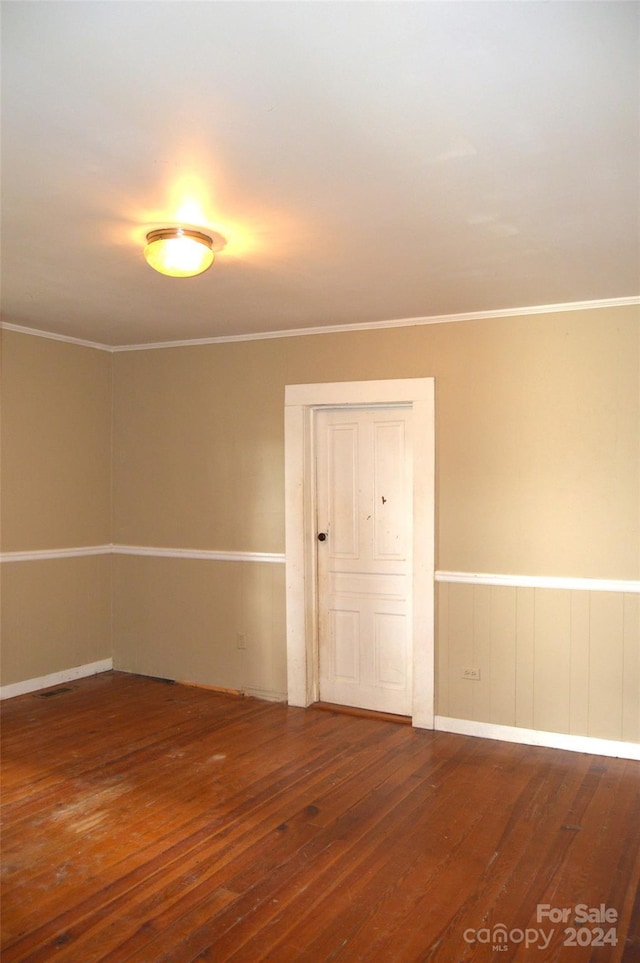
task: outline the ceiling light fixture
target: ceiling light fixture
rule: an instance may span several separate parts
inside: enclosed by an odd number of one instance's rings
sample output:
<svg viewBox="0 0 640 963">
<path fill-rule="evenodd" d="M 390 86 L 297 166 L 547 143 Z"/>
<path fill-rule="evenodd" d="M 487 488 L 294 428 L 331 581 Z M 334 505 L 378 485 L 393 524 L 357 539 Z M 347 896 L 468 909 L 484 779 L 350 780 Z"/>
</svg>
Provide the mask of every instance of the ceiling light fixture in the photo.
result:
<svg viewBox="0 0 640 963">
<path fill-rule="evenodd" d="M 162 274 L 173 277 L 191 277 L 203 273 L 214 263 L 214 237 L 197 230 L 179 227 L 171 227 L 151 231 L 146 237 L 147 242 L 144 252 L 145 259 L 152 268 Z M 216 249 L 221 249 L 219 243 Z"/>
</svg>

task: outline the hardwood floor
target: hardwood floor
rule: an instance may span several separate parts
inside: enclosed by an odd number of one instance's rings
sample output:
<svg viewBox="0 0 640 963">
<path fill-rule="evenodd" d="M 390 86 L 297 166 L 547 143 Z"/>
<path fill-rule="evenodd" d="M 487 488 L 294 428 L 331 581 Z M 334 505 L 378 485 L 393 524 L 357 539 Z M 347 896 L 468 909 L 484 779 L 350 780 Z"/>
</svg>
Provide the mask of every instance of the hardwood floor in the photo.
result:
<svg viewBox="0 0 640 963">
<path fill-rule="evenodd" d="M 109 673 L 3 703 L 3 720 L 3 963 L 14 961 L 260 961 L 367 961 L 371 963 L 484 960 L 599 961 L 640 960 L 640 901 L 634 906 L 640 871 L 640 763 L 417 730 L 390 722 L 315 710 L 301 710 L 118 673 Z M 602 923 L 604 946 L 597 948 L 598 923 L 574 921 L 580 903 L 618 917 Z M 576 926 L 576 941 L 591 945 L 565 945 L 567 926 Z M 566 924 L 553 921 L 564 907 L 569 911 Z M 538 906 L 544 904 L 551 915 L 537 919 Z"/>
</svg>

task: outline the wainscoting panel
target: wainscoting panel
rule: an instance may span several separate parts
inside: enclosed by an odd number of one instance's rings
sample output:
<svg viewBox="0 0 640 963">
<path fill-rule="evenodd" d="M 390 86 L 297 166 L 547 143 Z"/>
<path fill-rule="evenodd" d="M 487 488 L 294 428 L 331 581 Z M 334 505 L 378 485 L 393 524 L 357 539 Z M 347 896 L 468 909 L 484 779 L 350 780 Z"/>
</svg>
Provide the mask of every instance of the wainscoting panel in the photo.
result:
<svg viewBox="0 0 640 963">
<path fill-rule="evenodd" d="M 439 582 L 438 589 L 437 624 L 438 652 L 437 677 L 437 713 L 448 717 L 590 737 L 635 742 L 640 741 L 640 597 L 630 593 Z"/>
<path fill-rule="evenodd" d="M 640 742 L 640 595 L 625 595 L 624 600 L 623 630 L 624 634 L 624 660 L 622 710 L 622 719 L 623 739 L 629 741 Z"/>
</svg>

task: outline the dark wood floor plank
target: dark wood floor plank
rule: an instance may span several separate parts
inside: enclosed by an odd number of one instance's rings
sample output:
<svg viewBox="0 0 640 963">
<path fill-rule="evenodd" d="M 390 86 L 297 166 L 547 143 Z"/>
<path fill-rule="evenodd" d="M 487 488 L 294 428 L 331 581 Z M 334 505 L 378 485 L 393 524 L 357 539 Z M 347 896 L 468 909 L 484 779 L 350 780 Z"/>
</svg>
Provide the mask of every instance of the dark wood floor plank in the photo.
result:
<svg viewBox="0 0 640 963">
<path fill-rule="evenodd" d="M 247 746 L 246 733 L 232 723 L 211 746 L 213 729 L 202 738 L 192 734 L 190 745 L 186 746 L 169 732 L 172 750 L 156 752 L 150 749 L 144 754 L 144 768 L 140 764 L 140 758 L 133 758 L 129 752 L 115 763 L 105 766 L 101 763 L 91 771 L 85 771 L 80 778 L 72 775 L 65 779 L 58 778 L 49 792 L 42 788 L 40 795 L 29 804 L 18 807 L 7 806 L 7 818 L 11 820 L 12 830 L 5 834 L 5 844 L 9 852 L 14 838 L 23 839 L 25 824 L 31 824 L 39 805 L 54 812 L 61 805 L 60 788 L 64 788 L 64 810 L 86 803 L 93 787 L 98 790 L 119 788 L 135 808 L 133 819 L 139 804 L 145 806 L 148 798 L 156 798 L 158 792 L 168 796 L 175 795 L 171 775 L 178 761 L 185 769 L 180 782 L 180 806 L 193 801 L 195 809 L 200 808 L 197 796 L 204 783 L 207 789 L 211 788 L 206 779 L 216 782 L 216 805 L 221 795 L 229 795 L 234 787 L 225 776 L 227 758 L 243 759 L 254 780 L 262 771 L 270 773 L 270 767 L 262 761 L 268 753 L 268 741 L 278 738 L 279 728 L 260 727 L 259 737 Z M 297 745 L 290 744 L 290 755 L 283 761 L 283 765 L 294 764 L 296 753 L 301 761 L 313 753 L 308 739 L 302 735 Z M 241 786 L 246 788 L 246 777 Z"/>
<path fill-rule="evenodd" d="M 319 779 L 324 779 L 324 767 L 335 759 L 335 751 L 325 748 L 322 755 L 313 757 L 309 745 L 309 755 L 299 762 L 299 774 L 289 760 L 284 768 L 278 785 L 277 773 L 272 773 L 262 789 L 255 781 L 255 761 L 251 771 L 251 778 L 245 779 L 240 787 L 235 789 L 231 802 L 235 801 L 233 808 L 221 807 L 220 801 L 216 800 L 214 812 L 207 805 L 201 816 L 191 817 L 186 824 L 172 825 L 168 834 L 164 819 L 161 828 L 165 834 L 155 845 L 152 826 L 152 848 L 139 847 L 131 859 L 119 860 L 112 875 L 102 870 L 105 882 L 111 876 L 124 893 L 128 887 L 138 885 L 141 877 L 165 871 L 171 860 L 179 860 L 182 866 L 191 852 L 197 858 L 204 841 L 213 836 L 219 846 L 227 846 L 235 823 L 243 833 L 244 820 L 258 811 L 260 816 L 252 822 L 252 832 L 257 832 L 260 820 L 270 819 L 277 823 L 279 819 L 280 797 L 284 791 L 291 795 L 297 783 L 316 772 Z M 96 849 L 96 857 L 104 849 L 103 840 L 84 844 L 85 862 Z M 111 847 L 109 854 L 115 850 L 120 855 L 130 841 L 125 835 L 120 846 Z M 184 799 L 176 800 L 177 810 L 182 810 Z M 179 847 L 170 845 L 176 836 L 181 840 Z M 112 839 L 119 840 L 119 831 L 111 830 Z M 131 863 L 133 875 L 131 881 L 129 867 L 123 863 Z M 157 798 L 163 799 L 161 792 Z M 224 820 L 224 830 L 220 829 Z"/>
<path fill-rule="evenodd" d="M 640 767 L 638 763 L 415 730 L 390 722 L 311 709 L 306 711 L 118 673 L 109 673 L 73 683 L 47 698 L 35 693 L 5 702 L 2 707 L 3 782 L 2 963 L 25 961 L 180 963 L 195 960 L 292 963 L 394 963 L 531 958 L 531 951 L 514 944 L 498 957 L 489 944 L 470 944 L 463 933 L 502 922 L 509 927 L 534 928 L 537 904 L 605 903 L 619 910 L 619 944 L 616 948 L 563 947 L 558 937 L 534 959 L 569 962 L 634 960 L 640 946 L 640 902 L 636 902 L 640 862 Z"/>
<path fill-rule="evenodd" d="M 371 926 L 376 926 L 381 904 L 387 905 L 391 896 L 416 864 L 420 864 L 420 884 L 436 872 L 438 848 L 447 853 L 454 842 L 450 818 L 452 810 L 464 814 L 455 830 L 468 837 L 481 823 L 483 812 L 465 805 L 469 800 L 469 786 L 455 782 L 455 767 L 448 771 L 442 770 L 443 785 L 428 789 L 422 783 L 415 785 L 402 802 L 396 803 L 389 816 L 384 819 L 380 832 L 354 844 L 328 875 L 316 886 L 314 900 L 292 900 L 289 919 L 282 918 L 268 929 L 270 945 L 282 931 L 286 933 L 284 940 L 273 947 L 273 958 L 294 958 L 323 959 L 331 957 L 347 946 L 350 953 L 354 935 L 362 926 L 368 930 L 367 941 L 371 939 Z M 261 934 L 230 957 L 233 961 L 248 959 L 258 951 Z M 292 921 L 296 921 L 295 929 L 304 922 L 304 944 L 294 938 Z M 460 765 L 467 766 L 470 760 L 466 757 L 460 760 Z M 336 934 L 340 934 L 340 942 L 336 946 Z"/>
<path fill-rule="evenodd" d="M 415 928 L 410 939 L 404 940 L 407 959 L 419 957 L 429 960 L 448 961 L 451 950 L 462 953 L 465 947 L 464 933 L 502 924 L 510 930 L 525 927 L 537 900 L 535 883 L 541 875 L 552 873 L 557 862 L 557 854 L 552 852 L 551 841 L 557 833 L 559 820 L 556 802 L 561 799 L 565 780 L 556 767 L 541 767 L 519 798 L 514 800 L 503 830 L 496 835 L 493 856 L 486 864 L 473 891 L 456 895 L 455 889 L 439 888 L 434 899 L 423 899 L 413 908 L 417 919 L 427 922 L 438 918 L 445 923 L 431 943 L 428 954 L 423 952 L 424 936 L 420 926 Z M 474 944 L 474 959 L 492 958 L 486 948 Z M 445 880 L 450 881 L 451 873 L 443 866 Z M 385 938 L 392 939 L 393 932 Z"/>
<path fill-rule="evenodd" d="M 300 815 L 308 821 L 309 838 L 301 848 L 295 840 L 291 845 L 288 822 L 283 842 L 283 851 L 277 863 L 265 872 L 266 867 L 253 865 L 248 872 L 234 878 L 232 883 L 241 895 L 237 902 L 223 914 L 190 934 L 187 940 L 168 955 L 167 959 L 185 959 L 209 949 L 214 933 L 216 959 L 223 960 L 256 931 L 266 925 L 275 914 L 285 913 L 292 898 L 309 887 L 324 892 L 327 879 L 334 882 L 340 860 L 360 849 L 364 850 L 369 836 L 382 824 L 394 805 L 411 793 L 415 786 L 408 782 L 406 766 L 396 753 L 394 758 L 371 774 L 371 783 L 362 785 L 357 804 L 348 800 L 340 815 L 328 829 L 319 830 L 315 825 L 315 805 L 309 807 L 312 811 Z"/>
<path fill-rule="evenodd" d="M 634 887 L 629 885 L 629 880 L 640 880 L 637 819 L 640 812 L 640 773 L 636 764 L 617 759 L 603 759 L 590 766 L 591 773 L 602 773 L 592 803 L 577 822 L 562 825 L 561 831 L 572 835 L 561 870 L 551 881 L 540 902 L 569 908 L 581 904 L 597 907 L 603 904 L 617 913 L 616 930 L 628 932 L 633 904 L 632 894 Z M 582 958 L 609 963 L 623 958 L 624 941 L 620 940 L 615 951 L 609 944 L 600 948 L 581 949 Z M 557 935 L 540 959 L 552 961 L 554 948 L 562 945 L 564 927 L 559 925 Z M 574 957 L 580 958 L 579 948 L 574 948 Z M 611 873 L 612 860 L 616 862 L 616 869 Z M 568 922 L 574 924 L 573 915 Z"/>
<path fill-rule="evenodd" d="M 224 858 L 201 872 L 198 885 L 188 897 L 154 920 L 157 929 L 165 929 L 179 918 L 177 926 L 181 932 L 190 933 L 194 928 L 191 918 L 200 918 L 202 905 L 207 903 L 223 881 L 226 889 L 234 892 L 237 898 L 232 910 L 233 919 L 242 911 L 238 904 L 251 887 L 258 884 L 265 875 L 269 878 L 270 886 L 274 884 L 277 873 L 282 871 L 288 859 L 292 858 L 304 845 L 320 833 L 312 821 L 317 807 L 308 803 L 316 787 L 309 781 L 304 797 L 287 799 L 279 817 L 265 825 L 266 833 L 262 835 L 252 832 L 255 841 L 246 850 L 234 845 L 232 866 L 226 866 Z M 369 766 L 360 770 L 361 793 L 366 794 L 368 781 L 380 779 L 381 763 L 380 754 L 376 753 Z M 394 765 L 397 755 L 392 750 L 394 745 L 388 744 L 386 766 Z M 166 938 L 160 933 L 155 948 L 145 948 L 145 955 L 153 955 Z M 332 769 L 336 790 L 341 781 L 340 768 Z M 176 939 L 177 930 L 175 925 L 171 932 L 172 940 Z M 216 927 L 221 931 L 222 921 L 217 918 Z M 140 919 L 144 919 L 149 911 L 146 906 Z M 354 762 L 348 763 L 352 774 Z M 286 867 L 287 876 L 291 873 L 291 867 Z M 362 750 L 358 757 L 366 758 Z M 280 821 L 283 815 L 287 817 L 285 822 Z M 379 735 L 376 742 L 383 742 Z M 393 734 L 387 731 L 385 738 Z"/>
<path fill-rule="evenodd" d="M 246 840 L 234 839 L 227 831 L 220 834 L 213 847 L 201 848 L 197 855 L 194 875 L 185 878 L 185 866 L 181 867 L 181 875 L 176 892 L 181 898 L 175 901 L 167 900 L 166 884 L 162 878 L 159 882 L 163 887 L 162 898 L 151 904 L 147 901 L 141 905 L 135 905 L 136 894 L 130 894 L 123 908 L 127 917 L 134 925 L 139 926 L 152 915 L 156 929 L 164 927 L 177 916 L 182 917 L 185 912 L 200 914 L 201 904 L 208 904 L 212 894 L 218 891 L 221 882 L 226 881 L 225 892 L 232 891 L 237 898 L 242 885 L 237 881 L 242 872 L 254 874 L 258 865 L 263 875 L 272 863 L 282 861 L 282 840 L 286 837 L 287 843 L 294 837 L 301 846 L 303 840 L 317 831 L 313 827 L 304 834 L 304 825 L 299 826 L 296 833 L 295 818 L 287 821 L 286 828 L 280 821 L 282 813 L 273 808 L 270 813 L 260 815 L 261 827 L 253 820 L 250 836 L 245 833 Z M 295 806 L 304 817 L 309 807 L 304 805 L 307 796 L 301 798 L 291 795 L 286 804 Z M 188 893 L 182 894 L 179 889 L 187 883 L 191 884 Z M 228 866 L 232 842 L 233 846 L 232 866 Z M 306 787 L 305 794 L 313 786 L 310 782 Z M 145 931 L 138 935 L 149 937 Z M 149 948 L 147 955 L 155 956 Z M 372 762 L 371 769 L 376 768 L 376 763 Z M 122 926 L 119 934 L 122 939 Z"/>
<path fill-rule="evenodd" d="M 502 786 L 489 778 L 482 783 L 475 772 L 472 779 L 463 781 L 444 798 L 444 805 L 438 805 L 437 796 L 424 815 L 405 836 L 405 846 L 395 845 L 391 848 L 394 856 L 386 873 L 377 867 L 370 886 L 365 888 L 366 897 L 358 898 L 357 880 L 349 887 L 350 903 L 344 925 L 338 928 L 343 935 L 342 947 L 336 954 L 336 959 L 360 958 L 366 951 L 366 945 L 375 944 L 370 959 L 385 959 L 393 954 L 404 931 L 418 933 L 423 929 L 435 935 L 457 909 L 486 889 L 485 869 L 492 864 L 502 827 L 509 817 Z M 324 925 L 319 941 L 308 949 L 308 960 L 316 953 L 329 952 L 325 941 L 333 939 L 331 928 Z M 485 751 L 476 765 L 490 773 L 495 770 L 497 759 Z M 529 789 L 530 779 L 525 768 L 515 776 L 513 770 L 509 778 L 524 789 Z M 501 751 L 498 743 L 486 744 L 496 753 Z"/>
<path fill-rule="evenodd" d="M 258 792 L 254 780 L 255 760 L 240 790 L 236 795 L 237 802 L 234 811 L 217 812 L 215 823 L 211 824 L 211 816 L 205 823 L 202 829 L 195 831 L 193 826 L 189 826 L 190 834 L 182 838 L 179 846 L 161 849 L 159 853 L 131 873 L 119 876 L 113 886 L 103 890 L 97 901 L 103 901 L 107 892 L 115 910 L 118 906 L 117 900 L 129 900 L 131 890 L 159 873 L 166 877 L 174 862 L 184 868 L 191 854 L 196 861 L 201 860 L 203 847 L 213 835 L 215 847 L 228 849 L 231 841 L 235 844 L 234 856 L 237 860 L 239 843 L 235 837 L 246 833 L 244 820 L 256 810 L 260 815 L 253 818 L 251 833 L 259 836 L 261 822 L 269 820 L 275 826 L 280 820 L 278 795 L 285 791 L 289 795 L 293 794 L 295 785 L 299 780 L 289 760 L 282 770 L 280 786 L 276 778 L 279 772 L 272 772 L 269 780 L 262 791 Z M 315 766 L 319 779 L 324 779 L 325 767 L 331 762 L 336 762 L 337 747 L 335 740 L 333 749 L 325 748 L 323 756 L 316 761 Z M 307 758 L 300 762 L 302 777 L 306 782 L 310 773 L 314 771 L 314 759 Z M 67 915 L 77 914 L 82 910 L 84 916 L 95 910 L 95 899 L 75 908 Z M 67 918 L 51 923 L 54 930 L 62 928 Z M 395 731 L 386 729 L 385 739 L 395 738 Z M 37 938 L 44 938 L 46 933 L 40 932 Z M 368 741 L 373 738 L 369 732 Z M 224 818 L 224 828 L 220 824 Z"/>
</svg>

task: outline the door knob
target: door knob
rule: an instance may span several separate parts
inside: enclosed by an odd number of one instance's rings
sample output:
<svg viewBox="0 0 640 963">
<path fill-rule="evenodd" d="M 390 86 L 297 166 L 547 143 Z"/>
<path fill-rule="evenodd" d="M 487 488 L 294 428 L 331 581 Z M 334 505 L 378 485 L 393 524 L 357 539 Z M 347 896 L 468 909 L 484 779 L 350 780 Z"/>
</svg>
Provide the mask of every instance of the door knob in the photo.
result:
<svg viewBox="0 0 640 963">
<path fill-rule="evenodd" d="M 317 538 L 319 541 L 324 542 L 327 538 L 327 533 L 325 532 L 322 532 L 318 533 Z"/>
</svg>

